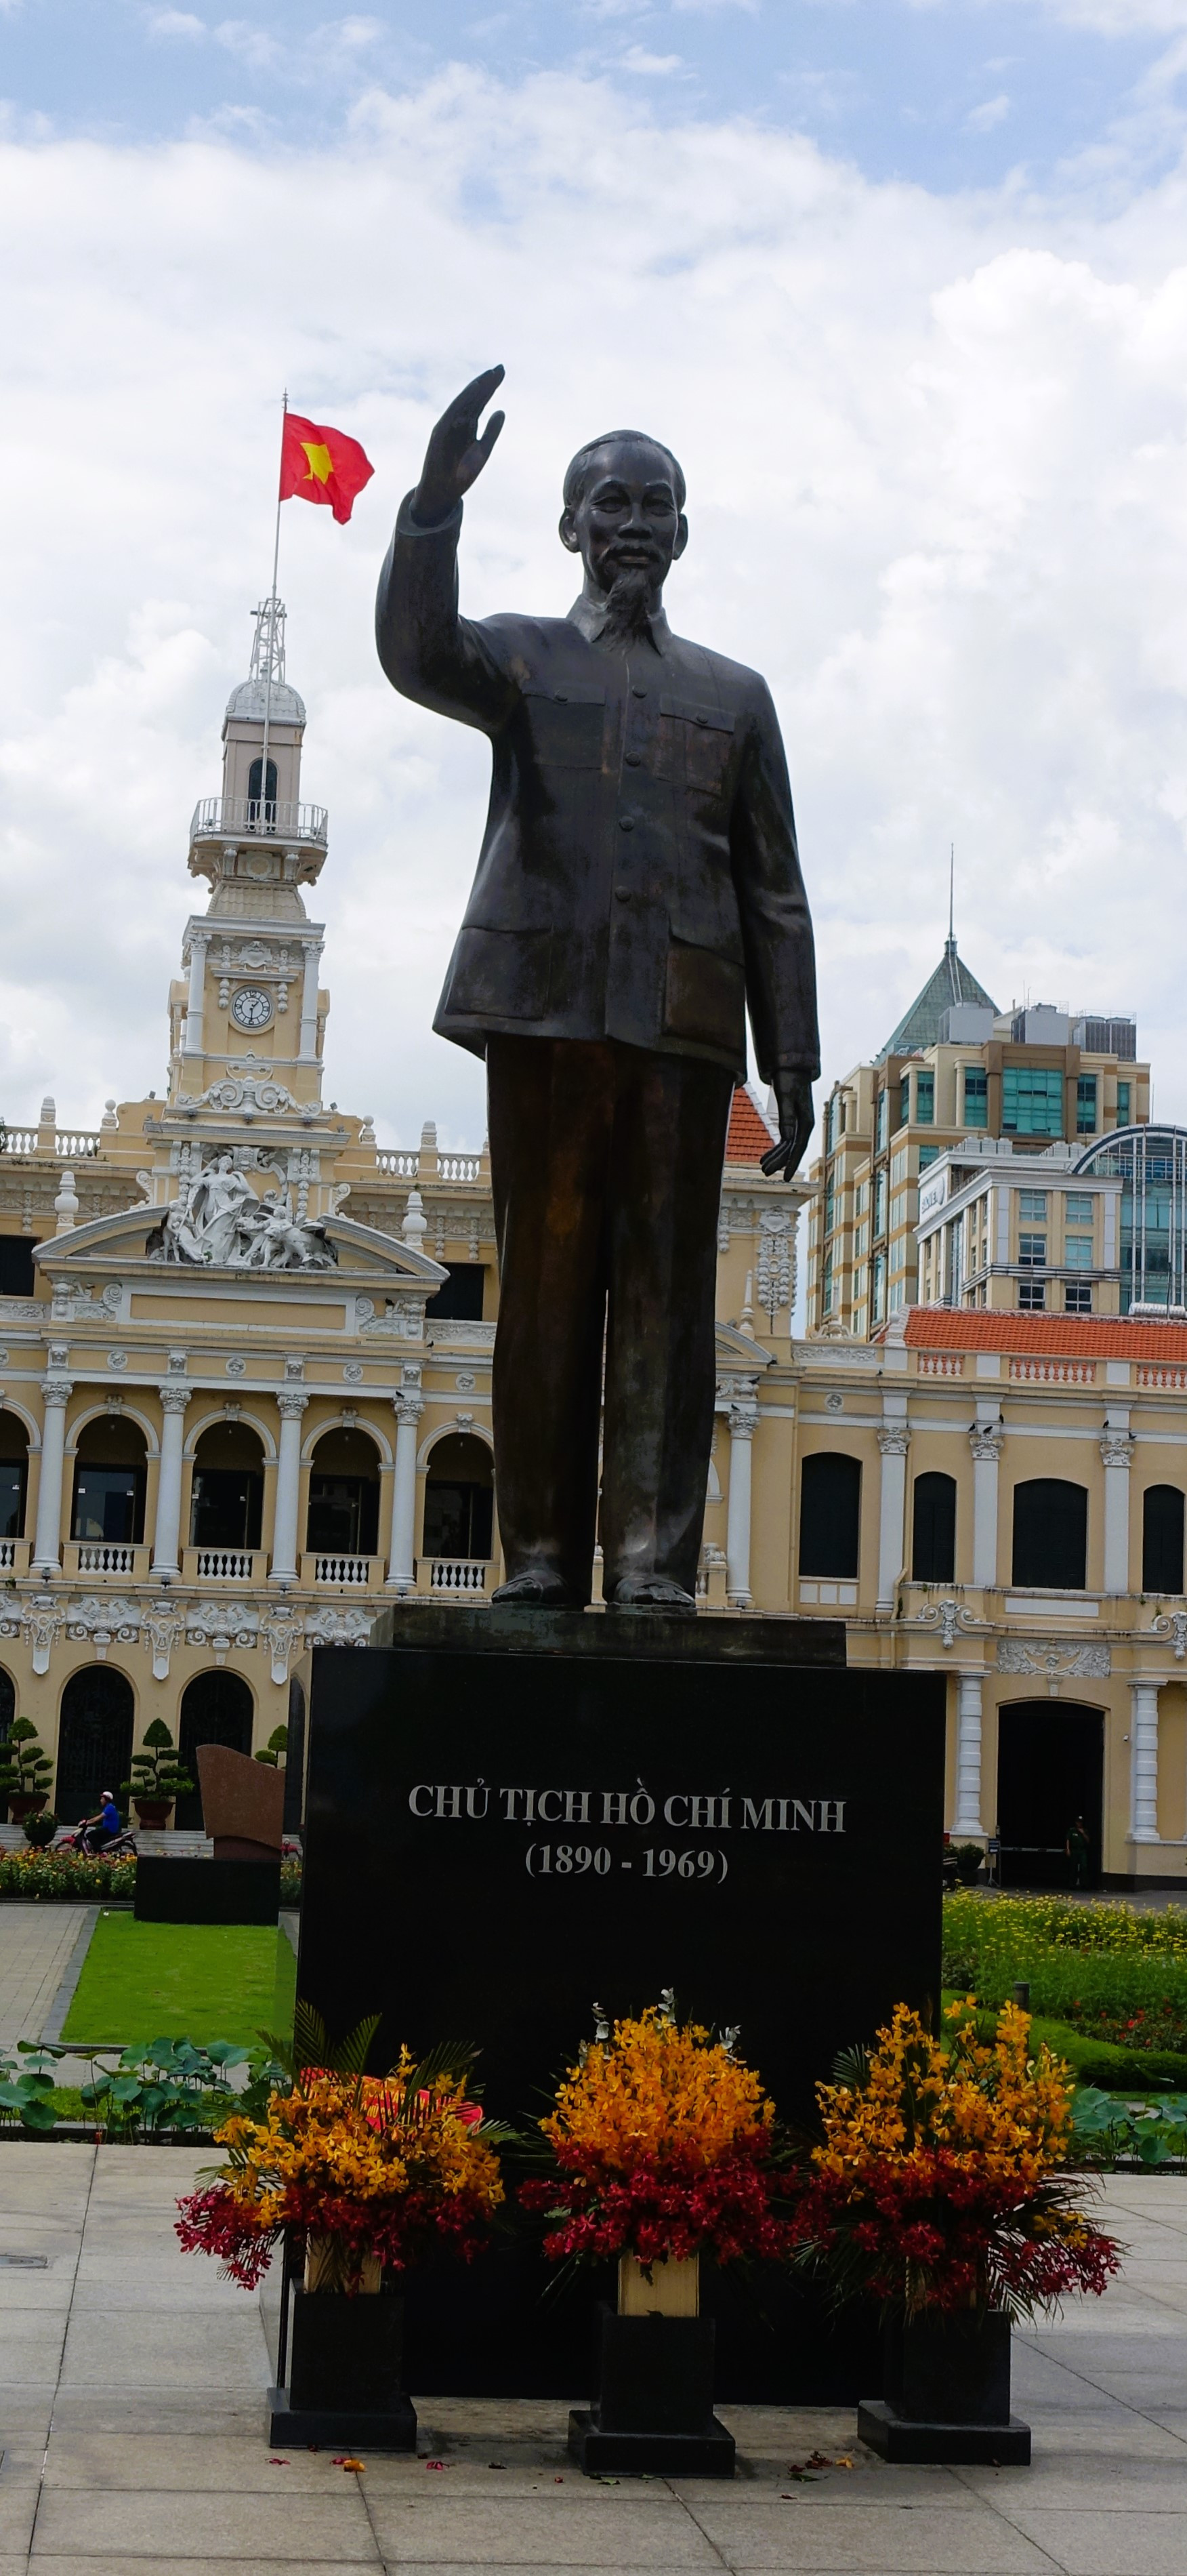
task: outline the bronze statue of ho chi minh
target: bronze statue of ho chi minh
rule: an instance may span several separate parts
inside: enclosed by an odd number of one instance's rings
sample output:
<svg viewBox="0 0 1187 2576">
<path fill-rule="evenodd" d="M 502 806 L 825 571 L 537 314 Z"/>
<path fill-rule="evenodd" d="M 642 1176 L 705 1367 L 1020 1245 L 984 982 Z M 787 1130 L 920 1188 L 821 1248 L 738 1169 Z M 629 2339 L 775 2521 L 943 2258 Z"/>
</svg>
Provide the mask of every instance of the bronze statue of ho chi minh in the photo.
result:
<svg viewBox="0 0 1187 2576">
<path fill-rule="evenodd" d="M 720 1190 L 733 1082 L 745 1076 L 748 1005 L 760 1075 L 774 1087 L 780 1135 L 762 1167 L 791 1177 L 808 1143 L 818 1062 L 813 947 L 781 735 L 768 687 L 757 673 L 672 633 L 661 602 L 666 575 L 687 546 L 684 475 L 669 449 L 637 431 L 609 433 L 580 450 L 565 475 L 560 541 L 584 563 L 582 593 L 565 619 L 508 614 L 473 623 L 458 615 L 456 557 L 465 494 L 487 463 L 505 415 L 477 424 L 505 372 L 498 366 L 474 378 L 433 429 L 418 485 L 402 504 L 377 594 L 377 646 L 386 675 L 402 694 L 490 736 L 493 777 L 483 851 L 433 1026 L 485 1058 L 501 1296 L 492 1375 L 496 1490 L 507 1577 L 494 1600 L 554 1606 L 587 1604 L 598 1523 L 599 1414 L 604 1409 L 600 1524 L 604 1598 L 616 1607 L 693 1610 L 715 1401 L 715 1289 Z"/>
</svg>

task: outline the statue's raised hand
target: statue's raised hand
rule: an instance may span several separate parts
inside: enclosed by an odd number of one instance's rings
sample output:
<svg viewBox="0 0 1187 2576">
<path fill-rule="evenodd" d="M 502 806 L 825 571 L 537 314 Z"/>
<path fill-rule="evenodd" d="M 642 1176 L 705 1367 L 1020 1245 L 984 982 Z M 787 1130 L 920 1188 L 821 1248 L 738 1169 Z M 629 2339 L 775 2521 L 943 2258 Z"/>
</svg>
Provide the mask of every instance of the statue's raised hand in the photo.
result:
<svg viewBox="0 0 1187 2576">
<path fill-rule="evenodd" d="M 504 378 L 505 369 L 500 364 L 475 377 L 452 401 L 432 431 L 412 506 L 414 518 L 426 527 L 448 519 L 487 463 L 506 416 L 501 410 L 493 413 L 479 435 L 478 418 Z"/>
</svg>

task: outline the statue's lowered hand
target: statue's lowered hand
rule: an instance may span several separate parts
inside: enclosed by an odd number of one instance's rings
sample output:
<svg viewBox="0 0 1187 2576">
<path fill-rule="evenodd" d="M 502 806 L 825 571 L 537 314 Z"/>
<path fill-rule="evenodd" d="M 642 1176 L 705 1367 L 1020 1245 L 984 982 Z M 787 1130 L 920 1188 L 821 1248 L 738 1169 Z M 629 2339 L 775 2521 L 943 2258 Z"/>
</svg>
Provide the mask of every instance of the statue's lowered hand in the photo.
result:
<svg viewBox="0 0 1187 2576">
<path fill-rule="evenodd" d="M 790 1180 L 804 1156 L 814 1123 L 811 1080 L 806 1074 L 783 1071 L 775 1074 L 773 1085 L 779 1117 L 779 1140 L 761 1159 L 761 1168 L 768 1177 L 780 1176 Z"/>
<path fill-rule="evenodd" d="M 485 466 L 506 418 L 502 410 L 492 413 L 480 435 L 478 425 L 480 415 L 504 378 L 505 369 L 499 364 L 475 377 L 453 400 L 436 425 L 430 437 L 420 480 L 413 499 L 412 513 L 419 525 L 434 526 L 449 518 Z"/>
</svg>

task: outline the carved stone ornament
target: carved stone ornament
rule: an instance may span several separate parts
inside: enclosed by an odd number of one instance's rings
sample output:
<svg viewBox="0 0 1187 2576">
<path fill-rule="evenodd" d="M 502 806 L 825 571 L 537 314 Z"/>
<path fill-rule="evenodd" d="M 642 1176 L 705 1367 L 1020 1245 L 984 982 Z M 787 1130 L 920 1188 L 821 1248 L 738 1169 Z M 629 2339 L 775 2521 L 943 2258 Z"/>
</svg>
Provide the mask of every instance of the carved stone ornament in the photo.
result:
<svg viewBox="0 0 1187 2576">
<path fill-rule="evenodd" d="M 1130 1469 L 1135 1447 L 1132 1435 L 1115 1431 L 1102 1434 L 1099 1444 L 1102 1463 L 1106 1469 Z"/>
<path fill-rule="evenodd" d="M 969 1434 L 970 1446 L 974 1462 L 999 1464 L 1004 1446 L 1005 1433 L 1002 1424 L 989 1423 L 972 1425 Z"/>
<path fill-rule="evenodd" d="M 776 1313 L 794 1302 L 796 1279 L 794 1217 L 785 1209 L 762 1208 L 759 1217 L 759 1237 L 755 1269 L 756 1291 L 759 1303 L 768 1316 L 773 1331 Z"/>
<path fill-rule="evenodd" d="M 988 1623 L 978 1619 L 969 1607 L 952 1599 L 947 1599 L 938 1604 L 926 1604 L 906 1625 L 923 1629 L 938 1628 L 942 1645 L 946 1650 L 955 1644 L 959 1635 L 975 1632 L 985 1633 Z"/>
<path fill-rule="evenodd" d="M 322 1271 L 336 1266 L 337 1251 L 326 1239 L 324 1225 L 294 1213 L 291 1191 L 274 1186 L 259 1197 L 230 1149 L 219 1149 L 197 1174 L 192 1171 L 147 1243 L 148 1258 L 154 1262 L 260 1271 Z"/>
<path fill-rule="evenodd" d="M 1159 1614 L 1152 1623 L 1152 1634 L 1173 1637 L 1173 1652 L 1176 1660 L 1183 1660 L 1187 1652 L 1187 1611 L 1177 1611 L 1167 1614 Z"/>
<path fill-rule="evenodd" d="M 141 1613 L 136 1604 L 122 1598 L 102 1599 L 96 1596 L 88 1596 L 69 1607 L 66 1616 L 66 1635 L 70 1642 L 90 1642 L 96 1661 L 104 1661 L 111 1643 L 132 1644 L 140 1635 Z"/>
<path fill-rule="evenodd" d="M 22 1603 L 20 1630 L 22 1641 L 32 1651 L 32 1669 L 35 1675 L 43 1675 L 48 1671 L 52 1650 L 66 1623 L 66 1609 L 49 1592 L 33 1596 Z"/>
<path fill-rule="evenodd" d="M 185 1635 L 185 1617 L 179 1610 L 153 1604 L 145 1608 L 141 1614 L 142 1642 L 151 1653 L 153 1678 L 160 1681 L 168 1677 L 172 1652 L 182 1643 Z"/>
<path fill-rule="evenodd" d="M 240 1608 L 231 1603 L 206 1602 L 194 1606 L 186 1615 L 186 1643 L 212 1650 L 216 1663 L 222 1663 L 232 1647 L 246 1650 L 256 1647 L 260 1616 L 254 1611 Z"/>
<path fill-rule="evenodd" d="M 1111 1652 L 1109 1644 L 1102 1640 L 1064 1642 L 1013 1637 L 998 1640 L 997 1665 L 1000 1671 L 1029 1676 L 1041 1676 L 1052 1682 L 1062 1678 L 1107 1678 L 1111 1672 Z"/>
<path fill-rule="evenodd" d="M 906 1456 L 909 1450 L 911 1435 L 909 1426 L 905 1422 L 881 1425 L 876 1433 L 879 1450 L 883 1456 Z"/>
<path fill-rule="evenodd" d="M 304 1648 L 304 1631 L 301 1619 L 295 1611 L 282 1604 L 267 1609 L 259 1618 L 259 1639 L 271 1660 L 271 1678 L 274 1684 L 281 1685 L 287 1681 L 292 1663 Z"/>
<path fill-rule="evenodd" d="M 317 1607 L 305 1620 L 305 1638 L 309 1645 L 351 1646 L 364 1647 L 369 1643 L 371 1629 L 379 1610 L 367 1612 L 357 1608 L 339 1610 L 327 1605 Z"/>
</svg>

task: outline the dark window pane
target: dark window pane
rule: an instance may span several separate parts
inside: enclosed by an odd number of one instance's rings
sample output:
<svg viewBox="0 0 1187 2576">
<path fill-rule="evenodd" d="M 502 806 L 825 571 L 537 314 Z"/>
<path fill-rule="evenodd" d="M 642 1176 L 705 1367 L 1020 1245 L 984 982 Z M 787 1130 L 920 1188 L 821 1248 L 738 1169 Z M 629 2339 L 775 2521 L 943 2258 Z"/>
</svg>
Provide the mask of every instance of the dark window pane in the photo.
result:
<svg viewBox="0 0 1187 2576">
<path fill-rule="evenodd" d="M 801 1516 L 798 1569 L 802 1576 L 855 1578 L 858 1572 L 861 1470 L 859 1461 L 839 1453 L 826 1453 L 804 1459 L 801 1480 Z"/>
<path fill-rule="evenodd" d="M 34 1293 L 33 1253 L 37 1238 L 0 1234 L 0 1294 L 12 1296 L 31 1297 Z"/>
<path fill-rule="evenodd" d="M 126 1807 L 120 1789 L 129 1772 L 132 1747 L 134 1698 L 129 1680 L 106 1665 L 92 1665 L 72 1675 L 63 1690 L 53 1800 L 54 1810 L 64 1823 L 75 1823 L 98 1809 L 102 1790 L 110 1787 L 118 1805 Z"/>
<path fill-rule="evenodd" d="M 249 821 L 260 821 L 260 801 L 263 776 L 262 756 L 258 756 L 250 765 L 249 776 Z M 277 769 L 274 761 L 270 758 L 267 765 L 267 780 L 266 791 L 267 809 L 263 817 L 265 823 L 274 823 L 276 815 Z"/>
<path fill-rule="evenodd" d="M 956 1482 L 952 1477 L 936 1472 L 921 1475 L 915 1479 L 913 1502 L 913 1531 L 912 1576 L 915 1581 L 952 1582 L 955 1575 Z"/>
<path fill-rule="evenodd" d="M 1147 1592 L 1181 1594 L 1183 1590 L 1184 1562 L 1184 1496 L 1182 1490 L 1165 1484 L 1146 1489 L 1143 1504 L 1143 1558 L 1142 1589 Z"/>
<path fill-rule="evenodd" d="M 493 1521 L 493 1495 L 491 1487 L 465 1482 L 449 1482 L 429 1477 L 426 1482 L 423 1550 L 427 1557 L 466 1558 L 490 1558 Z"/>
<path fill-rule="evenodd" d="M 1086 1581 L 1087 1489 L 1064 1479 L 1032 1479 L 1016 1486 L 1014 1500 L 1012 1582 L 1019 1586 L 1083 1590 Z"/>
<path fill-rule="evenodd" d="M 315 1472 L 311 1473 L 306 1544 L 311 1552 L 351 1554 L 373 1554 L 377 1545 L 379 1485 L 377 1479 Z"/>
<path fill-rule="evenodd" d="M 448 1319 L 480 1321 L 483 1316 L 485 1265 L 449 1263 L 449 1278 L 426 1304 L 425 1315 Z"/>
<path fill-rule="evenodd" d="M 176 1801 L 173 1822 L 179 1830 L 202 1832 L 203 1821 L 196 1755 L 199 1744 L 216 1743 L 247 1755 L 251 1749 L 253 1702 L 251 1690 L 241 1676 L 224 1670 L 211 1670 L 194 1677 L 182 1695 L 179 1729 L 179 1752 L 181 1765 L 195 1782 L 194 1790 Z"/>
<path fill-rule="evenodd" d="M 234 1547 L 253 1550 L 260 1545 L 263 1486 L 262 1473 L 247 1468 L 199 1468 L 194 1473 L 191 1524 L 191 1544 L 202 1547 Z"/>
<path fill-rule="evenodd" d="M 72 1531 L 74 1540 L 134 1543 L 143 1536 L 144 1470 L 126 1466 L 107 1467 L 80 1462 L 76 1469 Z"/>
<path fill-rule="evenodd" d="M 25 1461 L 0 1460 L 0 1538 L 15 1538 L 23 1535 L 23 1518 L 26 1471 Z"/>
</svg>

